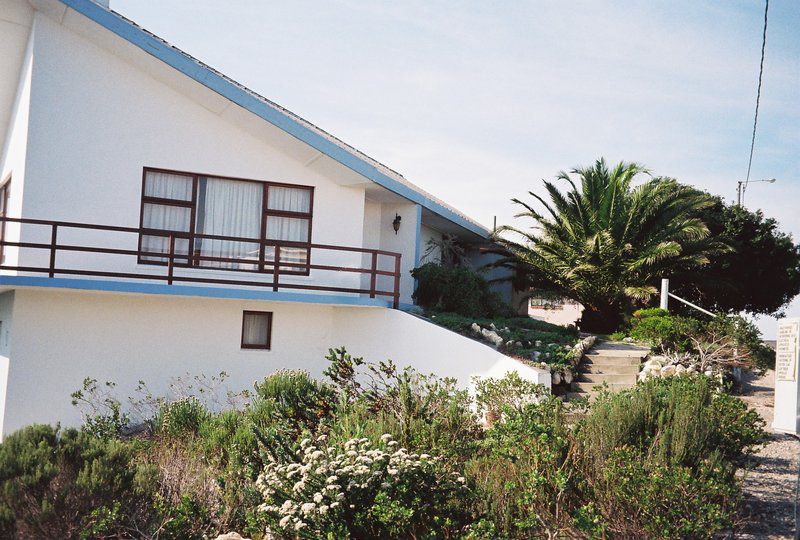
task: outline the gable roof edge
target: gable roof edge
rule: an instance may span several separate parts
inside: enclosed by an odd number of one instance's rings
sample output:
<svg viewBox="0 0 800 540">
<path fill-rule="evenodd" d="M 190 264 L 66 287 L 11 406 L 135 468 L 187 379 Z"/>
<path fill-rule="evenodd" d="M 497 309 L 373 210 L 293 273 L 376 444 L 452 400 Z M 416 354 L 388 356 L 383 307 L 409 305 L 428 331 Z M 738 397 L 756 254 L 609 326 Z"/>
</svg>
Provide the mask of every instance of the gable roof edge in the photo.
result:
<svg viewBox="0 0 800 540">
<path fill-rule="evenodd" d="M 435 213 L 461 227 L 484 238 L 490 237 L 488 230 L 421 192 L 379 170 L 376 166 L 344 147 L 316 132 L 279 108 L 271 106 L 246 89 L 141 28 L 114 12 L 90 0 L 59 0 L 60 2 L 199 83 L 319 151 L 341 164 L 381 186 Z"/>
</svg>

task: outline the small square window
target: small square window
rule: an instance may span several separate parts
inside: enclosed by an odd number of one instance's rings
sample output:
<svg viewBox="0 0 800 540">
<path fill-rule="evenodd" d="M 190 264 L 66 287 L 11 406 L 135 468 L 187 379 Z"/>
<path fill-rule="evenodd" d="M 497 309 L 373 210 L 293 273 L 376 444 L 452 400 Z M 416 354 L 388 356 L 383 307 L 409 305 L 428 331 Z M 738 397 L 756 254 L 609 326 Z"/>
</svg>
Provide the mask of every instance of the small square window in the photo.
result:
<svg viewBox="0 0 800 540">
<path fill-rule="evenodd" d="M 243 349 L 256 349 L 269 350 L 271 345 L 272 312 L 243 311 L 243 317 L 241 347 Z"/>
</svg>

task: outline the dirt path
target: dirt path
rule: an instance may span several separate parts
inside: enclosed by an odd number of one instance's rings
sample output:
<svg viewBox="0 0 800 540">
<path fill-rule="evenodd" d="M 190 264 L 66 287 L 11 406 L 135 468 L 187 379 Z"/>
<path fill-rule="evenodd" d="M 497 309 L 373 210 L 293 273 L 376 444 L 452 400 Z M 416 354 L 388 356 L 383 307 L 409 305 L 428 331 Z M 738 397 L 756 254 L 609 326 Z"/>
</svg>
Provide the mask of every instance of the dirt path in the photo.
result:
<svg viewBox="0 0 800 540">
<path fill-rule="evenodd" d="M 734 538 L 747 539 L 793 539 L 795 532 L 795 500 L 798 470 L 800 463 L 800 442 L 793 436 L 772 432 L 772 439 L 756 457 L 757 466 L 745 475 L 744 488 L 745 500 L 744 513 L 750 522 L 741 530 L 736 532 Z M 762 416 L 766 422 L 769 432 L 773 418 L 774 396 L 774 371 L 769 371 L 762 378 L 746 377 L 744 385 L 742 399 Z"/>
</svg>

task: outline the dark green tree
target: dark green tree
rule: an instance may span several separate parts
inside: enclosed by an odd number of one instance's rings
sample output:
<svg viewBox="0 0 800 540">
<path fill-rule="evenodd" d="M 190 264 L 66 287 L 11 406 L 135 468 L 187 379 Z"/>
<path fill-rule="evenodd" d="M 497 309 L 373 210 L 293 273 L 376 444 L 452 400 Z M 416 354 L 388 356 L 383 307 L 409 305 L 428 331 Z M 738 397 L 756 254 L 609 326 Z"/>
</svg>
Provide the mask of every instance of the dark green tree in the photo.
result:
<svg viewBox="0 0 800 540">
<path fill-rule="evenodd" d="M 751 211 L 738 205 L 728 205 L 719 197 L 713 197 L 713 204 L 700 212 L 698 216 L 709 228 L 710 234 L 731 246 L 731 251 L 714 256 L 705 266 L 671 276 L 670 287 L 676 294 L 700 304 L 710 310 L 728 313 L 744 311 L 754 314 L 781 315 L 783 309 L 800 291 L 800 246 L 796 245 L 791 236 L 779 230 L 777 220 L 766 218 L 761 210 Z"/>
</svg>

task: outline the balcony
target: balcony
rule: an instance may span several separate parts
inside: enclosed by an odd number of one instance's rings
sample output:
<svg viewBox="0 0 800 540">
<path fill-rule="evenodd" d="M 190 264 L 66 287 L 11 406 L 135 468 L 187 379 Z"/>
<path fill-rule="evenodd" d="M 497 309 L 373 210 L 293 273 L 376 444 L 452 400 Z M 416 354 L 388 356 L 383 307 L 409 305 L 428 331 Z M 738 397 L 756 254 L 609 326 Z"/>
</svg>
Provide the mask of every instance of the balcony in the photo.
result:
<svg viewBox="0 0 800 540">
<path fill-rule="evenodd" d="M 51 278 L 62 276 L 86 276 L 110 279 L 164 282 L 168 284 L 199 284 L 267 289 L 274 291 L 292 290 L 335 293 L 344 295 L 388 299 L 396 309 L 400 299 L 400 253 L 374 249 L 202 234 L 159 234 L 165 238 L 161 249 L 143 248 L 142 239 L 152 235 L 153 231 L 139 228 L 0 216 L 3 234 L 0 238 L 0 270 L 26 274 L 45 274 Z M 238 256 L 211 255 L 200 248 L 204 241 L 208 244 L 235 246 Z"/>
</svg>

